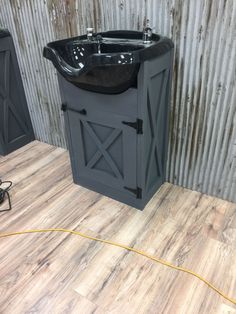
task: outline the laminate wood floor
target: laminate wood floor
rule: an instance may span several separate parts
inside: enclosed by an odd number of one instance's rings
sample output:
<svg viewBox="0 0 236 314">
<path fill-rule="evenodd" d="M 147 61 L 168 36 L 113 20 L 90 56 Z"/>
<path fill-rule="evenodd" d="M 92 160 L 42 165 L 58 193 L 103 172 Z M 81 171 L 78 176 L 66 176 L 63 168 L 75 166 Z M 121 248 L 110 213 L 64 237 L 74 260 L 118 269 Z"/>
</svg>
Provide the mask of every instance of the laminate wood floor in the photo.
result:
<svg viewBox="0 0 236 314">
<path fill-rule="evenodd" d="M 142 212 L 76 185 L 72 181 L 68 151 L 35 141 L 5 157 L 0 157 L 0 178 L 15 182 L 11 192 L 13 207 L 12 211 L 0 213 L 1 232 L 43 228 L 63 228 L 77 230 L 91 235 L 124 243 L 176 264 L 189 268 L 205 277 L 230 296 L 236 298 L 236 204 L 188 190 L 168 183 L 164 184 Z M 130 252 L 68 234 L 56 233 L 30 234 L 0 239 L 0 313 L 94 313 L 98 314 L 106 313 L 236 313 L 236 308 L 194 277 L 171 269 Z"/>
</svg>

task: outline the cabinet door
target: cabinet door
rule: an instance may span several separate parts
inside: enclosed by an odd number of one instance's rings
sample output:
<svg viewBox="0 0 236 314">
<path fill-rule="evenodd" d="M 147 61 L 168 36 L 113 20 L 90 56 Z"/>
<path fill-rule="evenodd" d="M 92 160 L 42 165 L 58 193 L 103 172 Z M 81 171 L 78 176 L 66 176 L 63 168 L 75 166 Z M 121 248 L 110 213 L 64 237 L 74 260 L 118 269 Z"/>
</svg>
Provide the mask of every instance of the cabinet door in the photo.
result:
<svg viewBox="0 0 236 314">
<path fill-rule="evenodd" d="M 123 124 L 123 121 L 133 121 L 130 117 L 93 110 L 91 112 L 80 111 L 82 112 L 67 109 L 67 126 L 69 130 L 71 156 L 73 171 L 76 172 L 76 178 L 85 178 L 91 181 L 95 181 L 126 193 L 128 195 L 132 195 L 129 189 L 136 189 L 136 157 L 137 135 L 135 129 L 127 125 Z"/>
</svg>

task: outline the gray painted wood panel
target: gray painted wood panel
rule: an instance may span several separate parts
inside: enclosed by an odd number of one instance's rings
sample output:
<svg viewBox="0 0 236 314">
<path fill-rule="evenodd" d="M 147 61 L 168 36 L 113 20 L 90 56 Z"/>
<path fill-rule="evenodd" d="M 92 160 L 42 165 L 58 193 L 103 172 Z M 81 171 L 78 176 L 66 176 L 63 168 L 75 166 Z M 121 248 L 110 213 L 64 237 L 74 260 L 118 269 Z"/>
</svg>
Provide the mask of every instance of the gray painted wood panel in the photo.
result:
<svg viewBox="0 0 236 314">
<path fill-rule="evenodd" d="M 6 155 L 34 140 L 34 135 L 26 100 L 16 56 L 15 49 L 13 44 L 12 37 L 9 35 L 4 37 L 0 37 L 0 155 Z"/>
</svg>

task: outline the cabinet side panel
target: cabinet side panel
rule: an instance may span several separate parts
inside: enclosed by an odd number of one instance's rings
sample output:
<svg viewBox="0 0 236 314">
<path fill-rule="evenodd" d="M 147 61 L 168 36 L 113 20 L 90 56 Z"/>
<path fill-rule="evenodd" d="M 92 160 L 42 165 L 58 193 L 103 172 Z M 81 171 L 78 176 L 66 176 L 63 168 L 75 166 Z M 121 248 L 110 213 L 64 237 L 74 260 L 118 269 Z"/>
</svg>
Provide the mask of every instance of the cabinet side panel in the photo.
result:
<svg viewBox="0 0 236 314">
<path fill-rule="evenodd" d="M 12 39 L 9 35 L 8 37 L 0 38 L 0 69 L 1 67 L 0 76 L 0 150 L 0 154 L 5 155 L 15 150 L 28 143 L 34 139 L 34 135 L 31 122 L 24 91 L 19 68 Z"/>
<path fill-rule="evenodd" d="M 64 119 L 65 135 L 67 146 L 69 150 L 70 159 L 71 163 L 72 172 L 74 181 L 75 181 L 75 174 L 79 172 L 78 171 L 77 165 L 75 161 L 75 154 L 73 150 L 73 148 L 71 134 L 69 126 L 69 117 L 68 112 L 65 111 L 64 114 Z M 67 88 L 65 79 L 59 74 L 58 75 L 58 80 L 60 89 L 61 101 L 62 101 L 61 106 L 62 104 L 66 105 L 68 102 L 68 98 L 67 100 L 68 95 L 66 91 L 66 87 Z"/>
<path fill-rule="evenodd" d="M 138 167 L 142 172 L 140 176 L 142 186 L 144 193 L 144 202 L 147 202 L 165 180 L 165 171 L 167 154 L 168 128 L 169 98 L 169 92 L 171 76 L 170 76 L 172 65 L 172 51 L 155 59 L 145 62 L 139 74 L 139 88 L 140 92 L 139 103 L 139 110 L 140 114 L 143 118 L 143 136 L 140 142 L 139 163 Z"/>
</svg>

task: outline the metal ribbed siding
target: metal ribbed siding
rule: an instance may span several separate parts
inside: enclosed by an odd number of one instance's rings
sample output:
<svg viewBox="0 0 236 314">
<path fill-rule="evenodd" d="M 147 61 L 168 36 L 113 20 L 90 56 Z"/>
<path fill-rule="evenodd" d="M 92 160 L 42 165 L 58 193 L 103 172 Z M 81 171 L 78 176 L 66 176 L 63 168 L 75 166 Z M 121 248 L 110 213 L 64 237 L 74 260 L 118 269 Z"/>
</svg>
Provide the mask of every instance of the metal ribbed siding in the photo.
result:
<svg viewBox="0 0 236 314">
<path fill-rule="evenodd" d="M 152 25 L 156 32 L 163 34 L 172 38 L 175 44 L 174 78 L 173 82 L 168 167 L 168 181 L 193 189 L 234 201 L 236 201 L 236 59 L 236 1 L 232 0 L 191 0 L 187 1 L 181 0 L 99 0 L 72 0 L 62 1 L 50 0 L 44 1 L 32 0 L 16 1 L 2 0 L 0 10 L 0 23 L 9 29 L 14 37 L 28 102 L 35 131 L 37 138 L 55 145 L 65 146 L 63 121 L 60 111 L 60 99 L 55 70 L 51 64 L 42 58 L 42 49 L 45 43 L 53 40 L 84 33 L 87 26 L 94 26 L 97 31 L 112 29 L 141 29 L 146 18 L 150 19 Z"/>
</svg>

